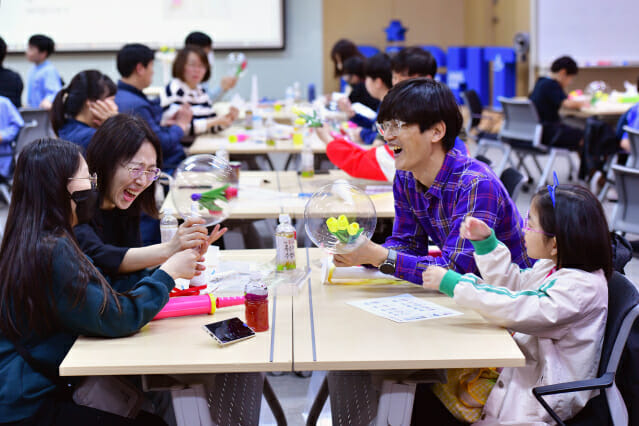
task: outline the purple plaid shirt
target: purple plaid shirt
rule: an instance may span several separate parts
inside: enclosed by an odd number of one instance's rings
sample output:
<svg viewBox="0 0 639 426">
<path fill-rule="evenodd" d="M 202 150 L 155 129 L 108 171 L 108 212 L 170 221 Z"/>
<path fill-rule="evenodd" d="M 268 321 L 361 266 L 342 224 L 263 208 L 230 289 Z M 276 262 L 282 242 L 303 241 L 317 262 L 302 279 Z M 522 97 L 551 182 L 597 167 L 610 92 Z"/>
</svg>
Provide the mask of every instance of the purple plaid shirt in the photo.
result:
<svg viewBox="0 0 639 426">
<path fill-rule="evenodd" d="M 526 254 L 522 229 L 522 219 L 514 203 L 500 181 L 489 167 L 478 161 L 463 155 L 454 148 L 447 153 L 441 169 L 431 187 L 426 188 L 414 178 L 411 172 L 397 170 L 394 180 L 395 219 L 392 234 L 383 245 L 398 251 L 395 276 L 417 284 L 422 284 L 422 273 L 429 265 L 436 265 L 455 270 L 460 273 L 478 272 L 473 256 L 474 249 L 470 241 L 459 238 L 459 227 L 468 214 L 482 220 L 495 231 L 496 237 L 510 249 L 513 262 L 526 269 L 532 264 Z M 428 256 L 428 240 L 429 236 L 442 251 L 442 257 Z"/>
</svg>

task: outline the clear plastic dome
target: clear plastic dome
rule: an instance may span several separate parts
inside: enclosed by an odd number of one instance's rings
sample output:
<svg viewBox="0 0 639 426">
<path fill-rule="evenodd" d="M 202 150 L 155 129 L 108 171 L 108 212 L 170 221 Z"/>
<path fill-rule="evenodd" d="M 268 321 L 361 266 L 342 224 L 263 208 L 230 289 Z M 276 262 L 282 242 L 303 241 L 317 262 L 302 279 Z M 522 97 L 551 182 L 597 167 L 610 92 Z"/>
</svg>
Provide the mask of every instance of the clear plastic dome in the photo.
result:
<svg viewBox="0 0 639 426">
<path fill-rule="evenodd" d="M 232 52 L 227 55 L 227 61 L 229 64 L 236 65 L 240 64 L 246 60 L 246 57 L 244 53 L 240 52 Z"/>
<path fill-rule="evenodd" d="M 342 254 L 351 252 L 373 236 L 377 220 L 375 207 L 369 196 L 358 187 L 343 181 L 337 181 L 323 187 L 313 194 L 306 205 L 304 215 L 306 233 L 314 244 L 333 254 Z"/>
<path fill-rule="evenodd" d="M 226 161 L 213 155 L 203 154 L 189 157 L 178 166 L 171 181 L 171 189 L 172 199 L 179 215 L 185 220 L 190 217 L 201 217 L 206 221 L 205 226 L 210 226 L 223 221 L 229 216 L 234 198 L 237 194 L 237 189 L 229 185 L 231 169 Z"/>
<path fill-rule="evenodd" d="M 234 75 L 238 76 L 243 73 L 246 67 L 246 57 L 244 53 L 240 52 L 232 52 L 227 55 L 226 61 L 227 63 L 227 75 Z"/>
<path fill-rule="evenodd" d="M 603 81 L 592 81 L 587 85 L 585 89 L 585 93 L 589 95 L 596 95 L 609 94 L 611 90 L 607 84 Z"/>
</svg>

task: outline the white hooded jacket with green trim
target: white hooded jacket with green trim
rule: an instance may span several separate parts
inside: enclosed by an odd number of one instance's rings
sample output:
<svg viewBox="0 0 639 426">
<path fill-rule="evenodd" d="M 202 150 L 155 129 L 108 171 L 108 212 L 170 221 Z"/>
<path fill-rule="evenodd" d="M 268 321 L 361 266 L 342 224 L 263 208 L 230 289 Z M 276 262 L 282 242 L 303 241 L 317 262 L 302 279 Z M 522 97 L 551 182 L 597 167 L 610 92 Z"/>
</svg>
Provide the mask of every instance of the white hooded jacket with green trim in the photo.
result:
<svg viewBox="0 0 639 426">
<path fill-rule="evenodd" d="M 462 275 L 450 270 L 440 284 L 440 290 L 452 297 L 460 305 L 474 309 L 489 321 L 509 329 L 526 358 L 526 366 L 519 368 L 504 368 L 485 405 L 482 419 L 475 425 L 536 425 L 555 424 L 532 394 L 532 387 L 593 378 L 597 375 L 607 315 L 608 295 L 606 277 L 601 269 L 592 273 L 577 269 L 563 268 L 555 272 L 552 260 L 538 260 L 532 269 L 521 269 L 512 262 L 508 248 L 497 240 L 493 234 L 489 239 L 473 243 L 475 260 L 483 279 L 473 274 Z M 549 404 L 562 419 L 566 420 L 574 416 L 586 405 L 587 401 L 598 394 L 597 390 L 563 394 L 545 397 Z"/>
</svg>

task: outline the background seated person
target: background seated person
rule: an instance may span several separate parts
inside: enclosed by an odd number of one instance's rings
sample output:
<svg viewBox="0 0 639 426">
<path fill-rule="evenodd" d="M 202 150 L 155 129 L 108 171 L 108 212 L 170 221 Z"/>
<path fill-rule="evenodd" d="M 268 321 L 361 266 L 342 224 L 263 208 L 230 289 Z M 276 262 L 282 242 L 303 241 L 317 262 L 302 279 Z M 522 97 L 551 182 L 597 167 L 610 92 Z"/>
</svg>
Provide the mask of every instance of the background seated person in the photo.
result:
<svg viewBox="0 0 639 426">
<path fill-rule="evenodd" d="M 584 133 L 583 130 L 562 123 L 559 113 L 560 108 L 577 110 L 590 104 L 585 102 L 568 99 L 565 90 L 572 82 L 578 71 L 578 66 L 572 58 L 566 56 L 556 59 L 551 66 L 551 73 L 549 77 L 539 77 L 529 97 L 535 106 L 541 122 L 543 126 L 542 141 L 544 145 L 582 151 Z M 580 166 L 580 175 L 585 174 Z M 580 176 L 581 180 L 587 176 Z"/>
<path fill-rule="evenodd" d="M 12 143 L 16 140 L 21 128 L 24 126 L 24 120 L 12 102 L 4 96 L 0 96 L 0 175 L 6 180 L 10 179 L 12 173 L 13 157 L 13 152 Z"/>
<path fill-rule="evenodd" d="M 366 61 L 365 72 L 365 83 L 366 89 L 372 97 L 381 101 L 392 86 L 391 63 L 389 56 L 383 53 L 379 53 L 370 58 Z M 377 135 L 374 118 L 369 118 L 355 112 L 352 107 L 349 99 L 345 97 L 338 101 L 339 108 L 346 113 L 350 121 L 354 122 L 358 127 L 352 134 L 352 139 L 356 142 L 362 142 L 366 144 L 372 144 Z"/>
<path fill-rule="evenodd" d="M 210 132 L 217 132 L 230 126 L 237 117 L 239 111 L 232 107 L 230 113 L 218 118 L 213 108 L 213 103 L 202 83 L 209 79 L 211 72 L 207 57 L 203 50 L 194 46 L 188 46 L 178 52 L 173 65 L 172 72 L 173 78 L 162 92 L 160 97 L 163 110 L 162 121 L 167 122 L 185 105 L 190 105 L 192 113 L 192 119 L 187 134 L 192 136 Z"/>
<path fill-rule="evenodd" d="M 165 125 L 161 125 L 162 113 L 162 108 L 157 100 L 148 99 L 142 90 L 150 86 L 152 81 L 154 70 L 153 66 L 154 52 L 146 46 L 141 44 L 127 44 L 117 53 L 117 67 L 122 78 L 118 83 L 115 101 L 120 112 L 137 115 L 147 122 L 152 131 L 156 134 L 162 147 L 162 160 L 164 171 L 170 174 L 185 157 L 185 152 L 180 142 L 184 135 L 188 134 L 191 124 L 192 113 L 188 105 L 184 105 Z"/>
<path fill-rule="evenodd" d="M 407 47 L 401 50 L 391 58 L 392 68 L 392 81 L 393 85 L 410 78 L 421 77 L 434 78 L 437 72 L 437 62 L 430 52 L 419 47 Z"/>
<path fill-rule="evenodd" d="M 335 43 L 331 49 L 330 56 L 334 66 L 334 77 L 338 78 L 342 77 L 344 69 L 343 65 L 346 60 L 352 57 L 356 56 L 364 59 L 364 55 L 359 50 L 356 44 L 350 40 L 346 39 L 340 39 Z M 341 81 L 340 90 L 343 90 L 343 85 L 345 82 Z"/>
<path fill-rule="evenodd" d="M 621 134 L 619 147 L 627 152 L 631 152 L 630 141 L 627 132 L 623 131 L 623 126 L 628 126 L 634 129 L 639 129 L 639 103 L 635 103 L 622 117 L 618 126 L 618 130 L 621 130 Z M 639 78 L 637 82 L 637 86 L 639 89 Z"/>
<path fill-rule="evenodd" d="M 189 34 L 185 40 L 185 46 L 193 46 L 201 48 L 205 53 L 209 62 L 209 66 L 213 69 L 214 60 L 213 41 L 207 34 L 197 31 Z M 209 86 L 209 95 L 213 103 L 222 99 L 225 94 L 231 89 L 234 88 L 238 81 L 238 76 L 232 75 L 228 75 L 220 78 L 220 83 L 217 87 Z"/>
<path fill-rule="evenodd" d="M 340 137 L 333 139 L 327 127 L 316 128 L 317 135 L 327 146 L 327 155 L 331 162 L 353 177 L 384 181 L 392 181 L 395 175 L 395 169 L 392 150 L 386 145 L 378 146 L 369 150 Z M 437 72 L 437 63 L 433 56 L 428 52 L 419 47 L 404 48 L 392 58 L 392 80 L 394 85 L 400 82 L 411 78 L 422 77 L 431 78 Z M 458 136 L 455 140 L 454 148 L 467 156 L 467 150 L 463 141 Z"/>
<path fill-rule="evenodd" d="M 23 88 L 24 87 L 22 79 L 18 73 L 10 69 L 4 67 L 3 64 L 7 51 L 7 46 L 3 38 L 0 36 L 0 96 L 8 97 L 16 108 L 20 108 L 22 106 L 21 99 Z"/>
<path fill-rule="evenodd" d="M 114 100 L 117 88 L 114 82 L 107 76 L 96 70 L 88 70 L 78 73 L 71 81 L 69 86 L 59 91 L 54 100 L 50 113 L 53 130 L 60 138 L 77 144 L 85 151 L 96 130 L 104 121 L 119 112 Z"/>
<path fill-rule="evenodd" d="M 27 107 L 34 108 L 50 109 L 54 98 L 57 93 L 62 87 L 62 81 L 58 72 L 49 59 L 54 50 L 55 44 L 51 38 L 45 35 L 37 34 L 30 37 L 26 54 L 26 59 L 34 64 L 29 72 L 27 80 Z"/>
<path fill-rule="evenodd" d="M 343 64 L 343 73 L 342 77 L 351 88 L 348 98 L 350 104 L 359 103 L 366 106 L 372 110 L 377 111 L 379 107 L 380 101 L 371 96 L 366 89 L 365 80 L 365 58 L 358 56 L 353 56 L 353 57 L 346 59 Z"/>
</svg>

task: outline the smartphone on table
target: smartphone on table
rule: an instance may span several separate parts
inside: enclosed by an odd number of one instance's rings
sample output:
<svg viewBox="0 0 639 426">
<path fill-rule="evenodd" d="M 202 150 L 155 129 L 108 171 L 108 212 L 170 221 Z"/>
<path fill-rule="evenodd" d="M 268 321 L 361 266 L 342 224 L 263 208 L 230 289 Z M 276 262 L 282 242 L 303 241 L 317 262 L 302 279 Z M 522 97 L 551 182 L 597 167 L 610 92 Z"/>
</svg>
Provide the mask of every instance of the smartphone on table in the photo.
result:
<svg viewBox="0 0 639 426">
<path fill-rule="evenodd" d="M 204 329 L 222 346 L 248 339 L 255 336 L 255 332 L 249 327 L 238 317 L 229 319 L 204 325 Z"/>
</svg>

